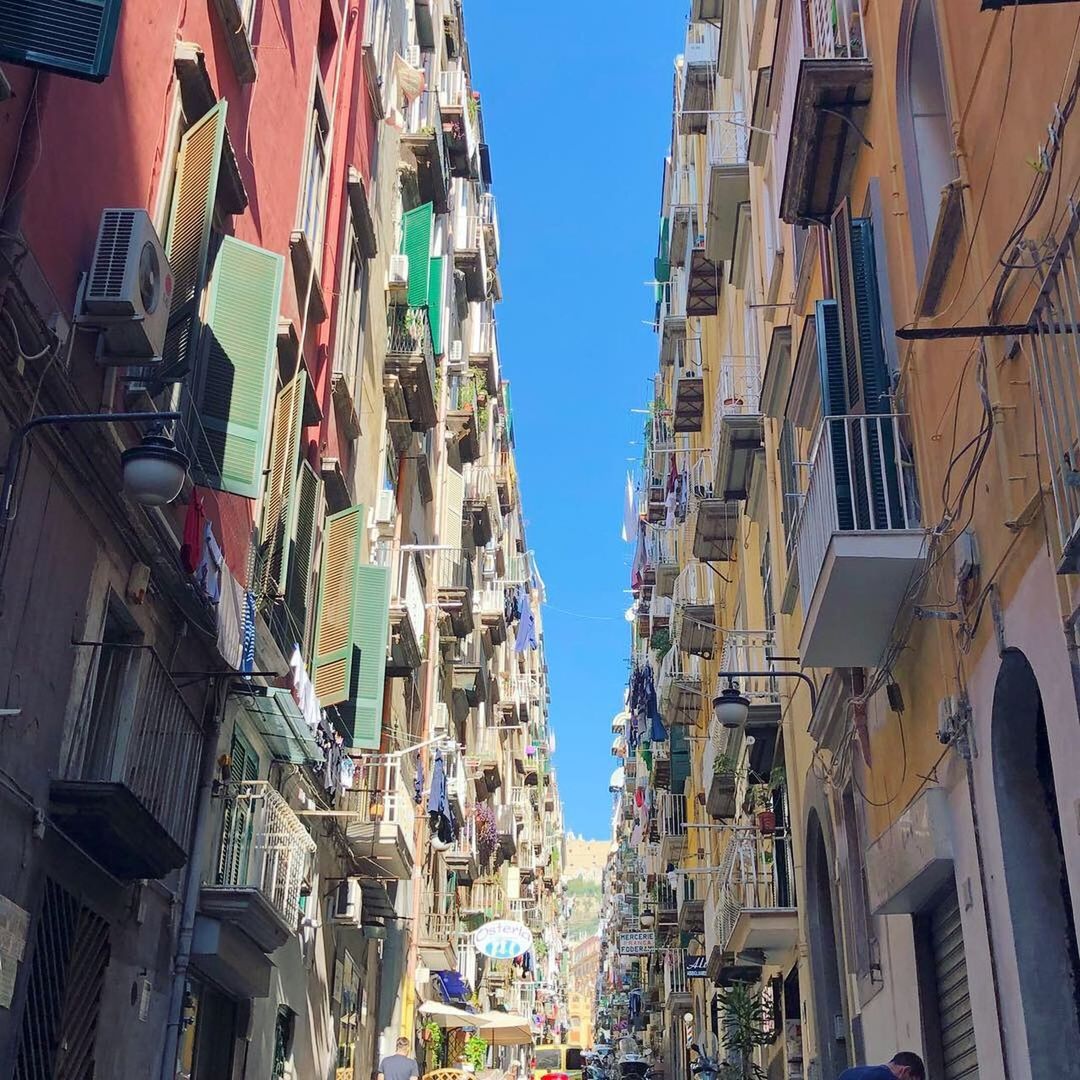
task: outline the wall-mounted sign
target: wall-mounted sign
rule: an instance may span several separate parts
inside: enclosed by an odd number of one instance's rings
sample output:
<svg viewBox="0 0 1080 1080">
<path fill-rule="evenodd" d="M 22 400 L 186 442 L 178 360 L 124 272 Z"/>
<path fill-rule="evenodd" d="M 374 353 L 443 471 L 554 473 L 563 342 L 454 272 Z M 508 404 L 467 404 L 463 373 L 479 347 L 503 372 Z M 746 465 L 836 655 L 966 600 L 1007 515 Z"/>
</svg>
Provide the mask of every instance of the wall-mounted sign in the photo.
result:
<svg viewBox="0 0 1080 1080">
<path fill-rule="evenodd" d="M 704 956 L 687 956 L 685 962 L 685 974 L 687 978 L 707 978 L 708 957 Z"/>
<path fill-rule="evenodd" d="M 474 934 L 474 946 L 482 955 L 495 959 L 512 959 L 522 955 L 530 950 L 533 944 L 533 936 L 530 930 L 519 922 L 507 920 L 495 920 L 480 927 Z"/>
<path fill-rule="evenodd" d="M 650 931 L 644 932 L 632 932 L 619 934 L 619 952 L 624 955 L 648 955 L 654 951 L 654 934 Z"/>
</svg>

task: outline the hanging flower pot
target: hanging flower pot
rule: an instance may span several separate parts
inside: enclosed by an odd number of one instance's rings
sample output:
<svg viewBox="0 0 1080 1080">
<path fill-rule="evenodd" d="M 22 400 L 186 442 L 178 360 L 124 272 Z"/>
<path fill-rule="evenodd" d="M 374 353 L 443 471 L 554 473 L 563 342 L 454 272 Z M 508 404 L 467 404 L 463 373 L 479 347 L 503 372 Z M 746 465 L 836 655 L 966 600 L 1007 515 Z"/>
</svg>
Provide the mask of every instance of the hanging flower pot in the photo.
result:
<svg viewBox="0 0 1080 1080">
<path fill-rule="evenodd" d="M 770 836 L 775 832 L 776 826 L 776 816 L 775 811 L 768 809 L 757 812 L 757 823 L 759 831 L 763 835 Z"/>
</svg>

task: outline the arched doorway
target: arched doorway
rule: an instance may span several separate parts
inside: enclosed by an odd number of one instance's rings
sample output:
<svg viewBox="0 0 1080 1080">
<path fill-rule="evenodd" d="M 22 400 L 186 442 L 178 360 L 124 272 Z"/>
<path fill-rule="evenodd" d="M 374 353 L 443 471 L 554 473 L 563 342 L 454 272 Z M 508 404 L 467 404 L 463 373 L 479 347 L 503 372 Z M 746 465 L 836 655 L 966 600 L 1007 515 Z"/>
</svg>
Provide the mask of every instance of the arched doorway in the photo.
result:
<svg viewBox="0 0 1080 1080">
<path fill-rule="evenodd" d="M 995 686 L 991 730 L 993 774 L 1003 852 L 1004 872 L 1016 953 L 1031 1072 L 1034 1077 L 1074 1076 L 1080 1051 L 1080 965 L 1071 893 L 1064 855 L 1053 764 L 1041 695 L 1033 670 L 1022 652 L 1010 649 L 1004 654 Z"/>
<path fill-rule="evenodd" d="M 819 1075 L 833 1078 L 851 1064 L 846 1036 L 847 1029 L 828 852 L 821 820 L 816 810 L 811 810 L 808 820 L 806 854 L 808 938 L 817 1051 L 820 1066 Z"/>
</svg>

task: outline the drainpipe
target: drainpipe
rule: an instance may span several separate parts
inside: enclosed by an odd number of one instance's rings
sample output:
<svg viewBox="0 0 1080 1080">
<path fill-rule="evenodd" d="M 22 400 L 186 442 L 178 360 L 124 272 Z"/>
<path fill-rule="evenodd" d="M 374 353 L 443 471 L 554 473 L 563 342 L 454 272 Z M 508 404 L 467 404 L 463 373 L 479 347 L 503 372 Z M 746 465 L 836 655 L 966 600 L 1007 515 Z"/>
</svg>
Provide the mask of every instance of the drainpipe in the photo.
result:
<svg viewBox="0 0 1080 1080">
<path fill-rule="evenodd" d="M 210 714 L 203 745 L 196 801 L 195 821 L 183 893 L 179 933 L 174 961 L 165 1039 L 161 1062 L 160 1080 L 175 1080 L 185 992 L 201 883 L 201 860 L 209 833 L 211 794 L 217 755 L 218 739 L 222 724 L 228 687 L 228 676 L 214 677 L 207 710 Z"/>
</svg>

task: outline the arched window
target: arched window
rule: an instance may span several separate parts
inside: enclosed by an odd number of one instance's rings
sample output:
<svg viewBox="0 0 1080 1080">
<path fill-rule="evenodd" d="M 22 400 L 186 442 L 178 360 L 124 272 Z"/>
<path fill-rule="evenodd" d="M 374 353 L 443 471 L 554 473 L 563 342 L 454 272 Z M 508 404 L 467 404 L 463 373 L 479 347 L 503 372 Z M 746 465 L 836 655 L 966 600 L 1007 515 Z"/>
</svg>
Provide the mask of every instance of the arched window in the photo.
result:
<svg viewBox="0 0 1080 1080">
<path fill-rule="evenodd" d="M 920 283 L 924 274 L 939 215 L 942 189 L 958 176 L 932 0 L 907 0 L 901 22 L 897 101 L 916 267 Z"/>
</svg>

